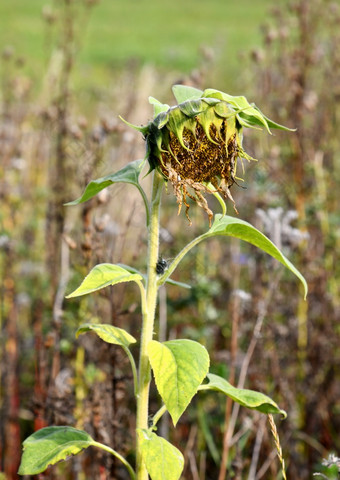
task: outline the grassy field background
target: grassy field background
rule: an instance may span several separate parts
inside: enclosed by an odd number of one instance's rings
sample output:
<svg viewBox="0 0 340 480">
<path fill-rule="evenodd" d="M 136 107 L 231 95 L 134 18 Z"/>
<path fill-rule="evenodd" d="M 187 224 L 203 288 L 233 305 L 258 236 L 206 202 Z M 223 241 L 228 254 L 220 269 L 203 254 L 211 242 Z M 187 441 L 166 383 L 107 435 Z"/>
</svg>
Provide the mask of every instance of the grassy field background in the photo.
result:
<svg viewBox="0 0 340 480">
<path fill-rule="evenodd" d="M 218 0 L 205 1 L 199 0 L 188 0 L 184 2 L 177 0 L 160 2 L 144 0 L 102 0 L 91 8 L 77 13 L 82 17 L 79 22 L 81 47 L 76 78 L 79 84 L 93 84 L 107 81 L 109 77 L 132 60 L 138 63 L 151 63 L 157 68 L 187 73 L 199 64 L 200 48 L 204 46 L 212 49 L 223 74 L 234 76 L 238 74 L 238 56 L 241 51 L 247 51 L 260 44 L 261 38 L 260 26 L 266 22 L 268 11 L 273 4 L 272 0 L 241 0 L 237 2 Z M 0 47 L 12 46 L 17 54 L 25 60 L 25 69 L 39 80 L 50 58 L 51 48 L 55 47 L 51 30 L 43 19 L 42 12 L 53 12 L 54 4 L 39 0 L 14 0 L 10 2 L 0 1 Z"/>
</svg>

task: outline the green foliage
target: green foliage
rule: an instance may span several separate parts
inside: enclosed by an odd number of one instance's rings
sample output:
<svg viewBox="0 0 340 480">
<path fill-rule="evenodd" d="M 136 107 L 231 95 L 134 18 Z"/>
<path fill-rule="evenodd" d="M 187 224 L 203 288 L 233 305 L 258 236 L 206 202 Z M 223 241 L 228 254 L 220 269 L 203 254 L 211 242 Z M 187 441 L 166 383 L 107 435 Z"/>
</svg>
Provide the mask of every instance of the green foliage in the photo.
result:
<svg viewBox="0 0 340 480">
<path fill-rule="evenodd" d="M 285 411 L 280 409 L 272 399 L 265 395 L 259 392 L 246 389 L 240 389 L 233 386 L 226 380 L 218 375 L 208 374 L 209 383 L 201 386 L 200 390 L 213 390 L 221 392 L 230 397 L 234 401 L 247 408 L 257 410 L 263 413 L 281 414 L 285 417 L 287 416 Z"/>
<path fill-rule="evenodd" d="M 184 465 L 184 458 L 180 451 L 163 438 L 158 436 L 153 431 L 142 429 L 137 431 L 141 444 L 142 456 L 146 466 L 146 468 L 152 480 L 178 480 L 182 472 Z"/>
<path fill-rule="evenodd" d="M 93 440 L 92 437 L 85 432 L 68 426 L 53 426 L 40 429 L 26 439 L 23 443 L 23 455 L 18 473 L 21 475 L 34 475 L 42 472 L 48 467 L 79 453 L 90 446 L 94 446 L 109 452 L 117 458 L 124 464 L 128 471 L 132 480 L 135 478 L 134 472 L 131 466 L 119 453 L 107 446 Z"/>
<path fill-rule="evenodd" d="M 187 253 L 196 245 L 206 239 L 217 236 L 224 236 L 237 238 L 247 242 L 257 247 L 277 260 L 293 273 L 302 283 L 304 289 L 305 299 L 308 292 L 308 287 L 305 278 L 296 268 L 270 240 L 263 234 L 249 223 L 236 217 L 227 216 L 227 215 L 216 214 L 211 228 L 205 233 L 195 239 L 185 247 L 181 251 L 169 266 L 168 270 L 165 272 L 159 280 L 159 284 L 164 283 Z"/>
<path fill-rule="evenodd" d="M 138 388 L 137 374 L 135 362 L 129 348 L 130 345 L 136 343 L 136 339 L 126 331 L 120 328 L 107 324 L 91 324 L 87 323 L 89 324 L 84 324 L 79 327 L 76 333 L 76 337 L 86 332 L 91 331 L 95 332 L 99 337 L 107 343 L 121 346 L 127 355 L 130 362 L 133 375 L 134 383 L 134 391 L 136 396 Z"/>
<path fill-rule="evenodd" d="M 308 287 L 305 279 L 303 276 L 295 267 L 267 237 L 249 223 L 237 218 L 228 216 L 215 215 L 215 219 L 213 224 L 206 236 L 217 236 L 219 235 L 235 237 L 247 242 L 257 247 L 264 252 L 270 255 L 281 263 L 293 273 L 294 273 L 301 282 L 304 288 L 305 298 L 306 298 L 308 291 Z"/>
<path fill-rule="evenodd" d="M 71 455 L 75 455 L 83 450 L 96 443 L 86 432 L 70 427 L 57 427 L 52 426 L 41 429 L 34 433 L 23 442 L 23 454 L 19 471 L 19 475 L 34 475 L 43 472 L 48 466 L 53 465 L 62 460 L 66 460 Z"/>
<path fill-rule="evenodd" d="M 136 339 L 126 331 L 120 328 L 107 324 L 82 324 L 78 329 L 76 333 L 76 337 L 86 332 L 91 331 L 95 332 L 101 339 L 108 343 L 122 346 L 128 348 L 130 344 L 136 343 Z"/>
<path fill-rule="evenodd" d="M 173 88 L 174 95 L 178 103 L 184 104 L 181 110 L 188 115 L 194 115 L 202 112 L 202 106 L 201 99 L 209 105 L 214 105 L 216 113 L 224 118 L 230 116 L 230 110 L 226 108 L 226 104 L 231 105 L 237 113 L 237 117 L 241 125 L 252 128 L 259 126 L 265 127 L 270 134 L 270 127 L 291 132 L 292 130 L 269 119 L 263 114 L 255 104 L 250 104 L 244 96 L 233 96 L 214 89 L 207 89 L 204 91 L 191 87 L 176 84 Z"/>
<path fill-rule="evenodd" d="M 142 169 L 144 164 L 144 160 L 137 160 L 128 164 L 117 172 L 105 176 L 96 180 L 92 180 L 87 186 L 83 194 L 77 199 L 66 204 L 68 206 L 78 205 L 79 204 L 89 200 L 99 193 L 100 191 L 113 184 L 118 183 L 126 183 L 131 184 L 135 186 L 139 189 L 141 189 L 138 178 Z"/>
<path fill-rule="evenodd" d="M 200 113 L 202 110 L 202 105 L 199 99 L 207 100 L 210 105 L 212 100 L 215 106 L 215 110 L 220 116 L 225 117 L 230 116 L 230 111 L 225 108 L 225 104 L 218 101 L 220 100 L 232 106 L 237 114 L 237 119 L 241 125 L 249 128 L 264 127 L 270 133 L 270 127 L 273 128 L 288 131 L 292 130 L 271 120 L 263 114 L 255 104 L 250 104 L 244 96 L 232 96 L 223 92 L 213 89 L 207 89 L 204 91 L 191 87 L 176 84 L 173 88 L 173 92 L 178 103 L 186 102 L 186 110 L 181 109 L 186 114 L 191 115 Z"/>
<path fill-rule="evenodd" d="M 258 109 L 255 104 L 250 104 L 244 96 L 234 96 L 212 89 L 208 89 L 203 92 L 203 96 L 209 98 L 216 98 L 224 101 L 232 105 L 236 110 L 238 112 L 237 117 L 241 125 L 252 128 L 259 126 L 264 126 L 266 130 L 270 133 L 270 127 L 291 132 L 292 130 L 269 119 Z"/>
<path fill-rule="evenodd" d="M 208 372 L 209 366 L 209 356 L 205 348 L 199 343 L 184 339 L 179 339 L 162 343 L 155 341 L 151 341 L 148 346 L 148 352 L 150 361 L 154 374 L 157 388 L 170 414 L 175 426 L 182 414 L 186 409 Z"/>
<path fill-rule="evenodd" d="M 107 286 L 113 285 L 124 282 L 134 281 L 136 282 L 142 280 L 143 277 L 139 274 L 133 273 L 131 274 L 128 270 L 118 265 L 110 264 L 104 263 L 106 264 L 100 264 L 94 267 L 85 278 L 79 287 L 65 298 L 72 298 L 91 293 Z"/>
<path fill-rule="evenodd" d="M 172 90 L 177 102 L 180 104 L 189 100 L 197 100 L 201 98 L 203 92 L 200 90 L 196 88 L 188 86 L 180 85 L 173 85 Z"/>
</svg>

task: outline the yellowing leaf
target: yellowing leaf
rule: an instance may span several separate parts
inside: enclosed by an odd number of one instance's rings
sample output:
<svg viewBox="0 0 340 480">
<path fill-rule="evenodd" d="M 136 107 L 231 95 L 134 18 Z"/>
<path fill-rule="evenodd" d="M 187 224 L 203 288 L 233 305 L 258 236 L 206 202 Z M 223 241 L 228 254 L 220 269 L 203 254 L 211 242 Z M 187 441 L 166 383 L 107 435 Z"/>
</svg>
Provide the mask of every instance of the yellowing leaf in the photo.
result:
<svg viewBox="0 0 340 480">
<path fill-rule="evenodd" d="M 131 343 L 136 343 L 136 339 L 134 337 L 124 330 L 109 324 L 88 324 L 82 324 L 78 329 L 76 333 L 76 337 L 86 332 L 91 331 L 95 332 L 101 339 L 108 343 L 122 346 L 128 348 Z"/>
<path fill-rule="evenodd" d="M 66 297 L 67 298 L 75 297 L 87 294 L 98 290 L 110 285 L 113 285 L 124 282 L 143 280 L 142 274 L 132 273 L 118 265 L 104 263 L 96 266 L 92 269 L 78 288 Z"/>
<path fill-rule="evenodd" d="M 180 478 L 184 465 L 184 458 L 180 451 L 163 438 L 158 436 L 149 430 L 141 429 L 138 432 L 139 440 L 141 444 L 142 457 L 148 472 L 152 480 L 177 480 Z"/>
<path fill-rule="evenodd" d="M 181 339 L 161 343 L 156 341 L 151 341 L 148 346 L 148 352 L 149 358 L 154 374 L 157 388 L 170 414 L 175 425 L 197 391 L 199 386 L 207 374 L 209 367 L 209 356 L 205 348 L 200 344 L 191 340 Z"/>
</svg>

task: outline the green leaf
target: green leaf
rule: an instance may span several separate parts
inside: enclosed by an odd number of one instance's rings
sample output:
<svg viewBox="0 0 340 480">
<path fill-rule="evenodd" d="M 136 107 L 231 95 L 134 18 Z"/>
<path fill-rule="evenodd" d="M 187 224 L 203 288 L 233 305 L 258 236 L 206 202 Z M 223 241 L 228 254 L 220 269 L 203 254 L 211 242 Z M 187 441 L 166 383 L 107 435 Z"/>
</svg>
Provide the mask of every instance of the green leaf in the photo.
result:
<svg viewBox="0 0 340 480">
<path fill-rule="evenodd" d="M 142 457 L 146 468 L 152 480 L 178 480 L 180 477 L 184 467 L 184 459 L 182 453 L 175 447 L 163 438 L 158 436 L 149 430 L 141 429 L 137 430 L 141 447 Z"/>
<path fill-rule="evenodd" d="M 259 248 L 270 255 L 281 263 L 293 273 L 296 275 L 303 285 L 305 299 L 308 292 L 308 287 L 305 278 L 269 239 L 257 229 L 247 222 L 237 218 L 229 216 L 223 216 L 219 214 L 216 215 L 212 226 L 204 236 L 205 238 L 220 235 L 236 237 L 249 243 Z"/>
<path fill-rule="evenodd" d="M 223 92 L 213 89 L 206 89 L 203 94 L 203 96 L 209 98 L 209 97 L 216 98 L 225 102 L 226 102 L 240 110 L 247 109 L 251 107 L 245 96 L 233 96 Z"/>
<path fill-rule="evenodd" d="M 149 129 L 149 125 L 145 125 L 139 126 L 133 124 L 124 119 L 123 117 L 119 116 L 119 117 L 125 124 L 134 129 L 138 131 L 144 135 L 146 135 L 147 134 Z"/>
<path fill-rule="evenodd" d="M 261 121 L 259 117 L 255 115 L 251 115 L 249 111 L 247 110 L 239 112 L 238 116 L 240 116 L 244 121 L 248 123 L 248 127 L 256 128 L 256 126 L 263 126 L 263 121 Z M 254 110 L 260 113 L 262 119 L 265 119 L 266 123 L 267 124 L 269 128 L 273 128 L 282 130 L 287 131 L 294 131 L 297 129 L 292 129 L 279 124 L 271 120 L 267 117 L 260 111 L 256 105 L 254 105 Z M 240 123 L 244 124 L 243 123 L 242 120 Z"/>
<path fill-rule="evenodd" d="M 269 413 L 274 414 L 281 414 L 285 417 L 287 416 L 286 412 L 280 409 L 276 403 L 269 397 L 257 391 L 236 388 L 223 378 L 217 375 L 212 374 L 208 374 L 209 383 L 202 385 L 201 390 L 215 390 L 223 393 L 239 404 L 250 409 L 254 409 L 267 414 Z"/>
<path fill-rule="evenodd" d="M 183 282 L 176 281 L 172 279 L 168 278 L 163 282 L 161 277 L 158 282 L 159 286 L 164 284 L 165 283 L 166 283 L 183 288 L 188 289 L 192 289 L 191 285 Z M 140 271 L 133 267 L 123 264 L 117 264 L 117 265 L 122 267 L 131 273 L 136 273 L 142 276 L 145 281 L 146 281 L 146 275 L 140 272 Z"/>
<path fill-rule="evenodd" d="M 237 113 L 244 121 L 240 120 L 240 123 L 244 126 L 252 128 L 256 128 L 256 126 L 264 126 L 269 133 L 271 128 L 279 129 L 289 131 L 293 131 L 292 129 L 288 128 L 277 123 L 271 120 L 262 113 L 258 107 L 254 104 L 250 104 L 247 99 L 243 96 L 232 96 L 223 92 L 216 90 L 212 89 L 208 89 L 203 92 L 204 97 L 217 98 L 230 104 L 237 108 Z"/>
<path fill-rule="evenodd" d="M 170 116 L 170 110 L 169 110 L 165 112 L 160 112 L 154 119 L 153 123 L 150 126 L 150 133 L 152 133 L 152 125 L 156 126 L 158 130 L 160 130 L 168 123 Z M 155 134 L 154 135 L 158 136 L 159 140 L 156 142 L 159 149 L 160 150 L 162 150 L 162 142 L 163 138 L 161 133 L 158 133 L 157 131 L 153 133 Z"/>
<path fill-rule="evenodd" d="M 172 278 L 167 278 L 165 282 L 165 283 L 167 283 L 176 286 L 187 289 L 191 289 L 192 288 L 190 284 L 185 283 L 176 281 L 171 279 Z M 164 282 L 160 281 L 159 284 L 160 285 L 162 285 Z"/>
<path fill-rule="evenodd" d="M 159 113 L 164 112 L 166 112 L 168 109 L 169 111 L 170 106 L 166 104 L 163 104 L 155 98 L 151 96 L 149 98 L 149 103 L 154 106 L 154 117 L 156 117 Z"/>
<path fill-rule="evenodd" d="M 23 454 L 19 470 L 19 475 L 34 475 L 43 472 L 49 465 L 53 465 L 62 460 L 66 460 L 71 455 L 75 455 L 92 445 L 96 445 L 96 442 L 85 432 L 71 427 L 63 426 L 52 426 L 39 430 L 26 439 L 23 443 Z"/>
<path fill-rule="evenodd" d="M 183 114 L 179 108 L 178 108 L 171 110 L 171 116 L 170 114 L 168 125 L 167 125 L 170 131 L 171 131 L 175 134 L 179 141 L 182 147 L 188 150 L 188 147 L 184 144 L 183 137 L 183 132 L 185 127 L 189 128 L 188 127 L 190 119 L 185 115 L 183 115 Z"/>
<path fill-rule="evenodd" d="M 76 337 L 86 332 L 91 331 L 95 332 L 101 339 L 108 343 L 122 346 L 123 347 L 128 348 L 130 344 L 136 343 L 136 339 L 134 337 L 124 330 L 113 326 L 109 324 L 91 324 L 87 323 L 81 325 L 78 329 L 76 333 Z"/>
<path fill-rule="evenodd" d="M 104 263 L 96 266 L 91 270 L 77 289 L 65 298 L 71 298 L 87 294 L 98 290 L 110 285 L 114 285 L 119 283 L 133 281 L 138 281 L 143 279 L 142 275 L 137 273 L 130 273 L 129 271 L 118 265 Z"/>
<path fill-rule="evenodd" d="M 187 101 L 179 105 L 179 110 L 180 108 L 181 112 L 190 117 L 193 117 L 197 115 L 207 109 L 207 105 L 203 103 L 201 99 L 197 99 L 199 100 L 193 100 Z"/>
<path fill-rule="evenodd" d="M 81 197 L 76 200 L 66 203 L 67 206 L 77 205 L 86 201 L 92 198 L 102 190 L 115 183 L 129 183 L 135 185 L 139 189 L 141 189 L 138 179 L 139 176 L 144 164 L 144 159 L 142 160 L 138 160 L 131 162 L 117 172 L 98 179 L 90 182 L 87 186 L 84 192 Z"/>
<path fill-rule="evenodd" d="M 122 268 L 129 272 L 134 274 L 138 274 L 144 278 L 145 277 L 147 277 L 139 271 L 139 270 L 134 267 L 132 267 L 128 265 L 120 263 L 116 264 L 114 264 Z"/>
<path fill-rule="evenodd" d="M 149 358 L 154 374 L 157 388 L 170 414 L 175 425 L 197 391 L 199 386 L 207 374 L 209 367 L 209 356 L 205 348 L 200 344 L 191 340 L 181 339 L 161 343 L 156 341 L 151 341 L 148 345 L 148 352 Z"/>
<path fill-rule="evenodd" d="M 225 102 L 218 102 L 214 107 L 215 113 L 224 118 L 226 118 L 232 115 L 235 115 L 235 111 Z"/>
<path fill-rule="evenodd" d="M 210 106 L 214 106 L 220 103 L 220 100 L 215 98 L 209 97 L 206 98 L 202 97 L 202 101 L 203 101 L 209 105 Z"/>
<path fill-rule="evenodd" d="M 195 100 L 200 99 L 203 93 L 204 92 L 196 88 L 182 85 L 175 85 L 171 88 L 178 104 L 182 103 L 188 100 Z"/>
<path fill-rule="evenodd" d="M 262 130 L 261 125 L 260 127 L 258 123 L 253 122 L 251 118 L 249 118 L 249 122 L 245 117 L 247 116 L 242 116 L 241 118 L 240 114 L 237 114 L 236 117 L 238 122 L 242 127 L 251 128 L 259 130 Z"/>
</svg>

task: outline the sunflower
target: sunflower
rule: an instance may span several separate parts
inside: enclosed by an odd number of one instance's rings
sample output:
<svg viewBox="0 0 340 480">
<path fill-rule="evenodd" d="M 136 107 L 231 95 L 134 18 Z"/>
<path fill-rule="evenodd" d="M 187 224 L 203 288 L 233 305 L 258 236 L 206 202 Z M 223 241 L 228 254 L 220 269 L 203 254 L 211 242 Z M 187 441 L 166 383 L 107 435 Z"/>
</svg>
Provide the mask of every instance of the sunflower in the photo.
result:
<svg viewBox="0 0 340 480">
<path fill-rule="evenodd" d="M 270 120 L 253 104 L 249 104 L 245 96 L 232 96 L 218 90 L 210 89 L 203 91 L 188 86 L 174 85 L 173 92 L 178 104 L 172 107 L 161 103 L 153 97 L 149 98 L 150 103 L 154 105 L 154 117 L 147 125 L 139 127 L 126 123 L 143 133 L 147 145 L 146 156 L 150 166 L 150 171 L 156 169 L 162 174 L 165 181 L 171 183 L 179 206 L 179 213 L 184 203 L 186 210 L 186 215 L 190 223 L 188 197 L 205 210 L 211 223 L 213 214 L 205 197 L 206 193 L 220 194 L 232 202 L 236 211 L 236 205 L 229 189 L 238 181 L 243 181 L 237 175 L 238 161 L 244 159 L 255 160 L 242 149 L 242 133 L 243 127 L 255 128 L 259 129 L 264 128 L 270 133 L 270 128 L 289 129 Z"/>
</svg>

